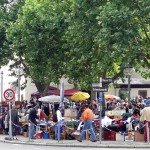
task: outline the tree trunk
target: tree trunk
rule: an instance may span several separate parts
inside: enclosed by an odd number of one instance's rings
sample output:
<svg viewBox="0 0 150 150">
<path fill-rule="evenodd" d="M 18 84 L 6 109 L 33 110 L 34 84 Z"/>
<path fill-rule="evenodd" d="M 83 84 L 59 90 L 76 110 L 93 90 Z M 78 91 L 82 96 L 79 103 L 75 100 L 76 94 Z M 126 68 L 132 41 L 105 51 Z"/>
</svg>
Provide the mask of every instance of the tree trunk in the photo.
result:
<svg viewBox="0 0 150 150">
<path fill-rule="evenodd" d="M 49 84 L 35 83 L 36 86 L 39 92 L 41 97 L 47 96 L 48 95 L 48 91 L 50 83 Z"/>
</svg>

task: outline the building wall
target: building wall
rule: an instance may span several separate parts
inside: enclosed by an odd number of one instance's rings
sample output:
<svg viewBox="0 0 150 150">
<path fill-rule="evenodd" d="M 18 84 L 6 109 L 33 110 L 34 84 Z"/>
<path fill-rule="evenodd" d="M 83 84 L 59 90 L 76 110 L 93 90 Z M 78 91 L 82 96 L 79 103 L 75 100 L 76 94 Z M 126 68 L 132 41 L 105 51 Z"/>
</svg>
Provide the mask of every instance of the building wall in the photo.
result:
<svg viewBox="0 0 150 150">
<path fill-rule="evenodd" d="M 31 83 L 31 79 L 29 78 L 26 79 L 28 80 L 27 85 L 25 89 L 21 91 L 22 99 L 23 100 L 28 100 L 28 102 L 31 98 L 31 94 L 37 91 L 37 89 L 35 85 L 36 84 Z"/>
<path fill-rule="evenodd" d="M 36 89 L 35 84 L 31 83 L 31 79 L 29 78 L 27 79 L 28 81 L 26 88 L 22 91 L 21 92 L 23 99 L 24 100 L 28 100 L 29 101 L 31 97 L 31 94 L 37 91 L 37 87 Z M 64 90 L 71 89 L 75 87 L 73 85 L 68 83 L 68 79 L 64 78 L 63 78 L 59 81 L 61 82 L 59 83 L 64 82 Z M 49 85 L 57 88 L 60 89 L 60 85 L 61 84 L 57 85 L 53 83 L 52 83 Z"/>
<path fill-rule="evenodd" d="M 21 96 L 21 99 L 24 100 L 30 100 L 31 94 L 37 91 L 37 89 L 33 83 L 31 83 L 31 79 L 30 78 L 26 79 L 28 80 L 27 87 L 23 90 L 20 92 Z M 10 88 L 10 84 L 14 81 L 16 80 L 16 78 L 8 75 L 11 73 L 8 70 L 8 66 L 4 66 L 6 67 L 1 68 L 1 72 L 2 70 L 4 74 L 3 75 L 3 92 L 8 88 Z M 150 97 L 150 88 L 136 88 L 132 89 L 131 87 L 131 98 L 133 98 L 137 96 L 138 94 L 139 96 L 139 90 L 147 90 L 147 96 Z M 64 87 L 65 91 L 67 89 L 71 89 L 75 87 L 73 85 L 68 83 L 68 79 L 64 78 L 63 78 L 59 81 L 61 82 L 59 83 L 64 82 Z M 119 96 L 119 89 L 115 89 L 111 84 L 111 87 L 109 87 L 108 92 L 104 93 L 106 94 L 110 94 L 114 95 Z M 141 79 L 142 77 L 136 73 L 134 73 L 131 75 L 131 79 L 136 78 L 137 78 Z M 16 86 L 16 100 L 18 100 L 18 90 Z M 92 93 L 91 98 L 94 99 L 95 99 L 96 95 L 96 93 Z M 56 87 L 58 86 L 52 83 L 50 86 L 52 86 Z M 21 77 L 21 84 L 24 80 L 23 77 L 22 79 Z M 60 85 L 58 85 L 59 90 L 60 89 Z M 1 82 L 1 78 L 0 80 L 0 84 L 2 84 Z M 0 91 L 0 95 L 1 97 L 1 93 Z"/>
<path fill-rule="evenodd" d="M 132 99 L 139 95 L 139 91 L 147 91 L 147 97 L 150 97 L 150 88 L 131 88 L 130 95 L 131 100 Z M 121 89 L 118 88 L 113 90 L 117 91 L 115 92 L 117 93 L 116 96 L 119 96 L 119 90 Z"/>
<path fill-rule="evenodd" d="M 33 83 L 31 83 L 31 79 L 28 79 L 28 83 L 26 88 L 22 91 L 21 92 L 22 96 L 23 94 L 23 99 L 26 100 L 30 100 L 31 94 L 37 91 L 37 89 Z M 146 90 L 147 92 L 147 96 L 150 97 L 150 88 L 131 88 L 130 96 L 131 98 L 135 98 L 135 97 L 140 94 L 138 92 L 141 90 Z M 105 92 L 105 94 L 110 94 L 114 95 L 119 96 L 119 92 L 120 88 L 114 88 L 112 84 L 108 89 L 108 92 Z M 64 88 L 65 90 L 67 89 L 71 89 L 75 87 L 73 85 L 68 83 L 68 81 L 67 83 L 68 79 L 63 78 L 59 81 L 61 82 L 59 83 L 64 82 Z M 96 97 L 96 93 L 94 92 L 92 92 L 91 97 L 91 99 L 95 99 Z M 57 85 L 52 83 L 51 84 L 50 86 L 57 87 Z M 59 90 L 60 89 L 60 85 L 58 85 Z"/>
</svg>

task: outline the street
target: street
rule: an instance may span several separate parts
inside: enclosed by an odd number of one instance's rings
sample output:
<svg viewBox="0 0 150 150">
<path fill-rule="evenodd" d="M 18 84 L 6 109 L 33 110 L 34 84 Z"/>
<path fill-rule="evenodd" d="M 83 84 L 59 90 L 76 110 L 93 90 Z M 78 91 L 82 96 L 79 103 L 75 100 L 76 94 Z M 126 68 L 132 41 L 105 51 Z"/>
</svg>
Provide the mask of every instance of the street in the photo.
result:
<svg viewBox="0 0 150 150">
<path fill-rule="evenodd" d="M 77 150 L 82 150 L 84 149 L 89 150 L 94 149 L 92 148 L 91 148 L 83 147 L 85 148 L 81 147 L 61 147 L 57 146 L 59 147 L 46 146 L 42 146 L 28 145 L 17 144 L 5 143 L 1 143 L 3 142 L 0 143 L 1 149 L 8 150 L 28 150 L 26 149 L 31 150 L 51 150 L 49 149 L 54 150 L 61 150 L 59 149 L 64 150 L 68 150 L 66 149 L 70 150 L 74 150 L 79 149 Z M 117 148 L 93 148 L 95 149 L 106 150 L 110 150 L 115 149 Z M 119 150 L 123 150 L 121 149 L 126 150 L 128 149 L 133 150 L 135 150 L 135 148 L 131 148 L 133 149 L 127 148 L 118 148 L 116 149 Z M 142 150 L 144 148 L 138 148 L 138 150 Z"/>
</svg>

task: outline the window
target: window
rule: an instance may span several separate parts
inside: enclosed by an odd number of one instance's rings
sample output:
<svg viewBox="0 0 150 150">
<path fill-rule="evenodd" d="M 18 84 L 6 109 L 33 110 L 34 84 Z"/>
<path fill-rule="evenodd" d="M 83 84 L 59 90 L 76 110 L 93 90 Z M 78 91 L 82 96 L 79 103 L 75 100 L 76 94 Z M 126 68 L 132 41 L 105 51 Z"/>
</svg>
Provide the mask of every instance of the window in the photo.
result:
<svg viewBox="0 0 150 150">
<path fill-rule="evenodd" d="M 147 96 L 147 90 L 139 90 L 138 93 L 138 95 L 142 96 L 144 98 L 148 97 Z"/>
</svg>

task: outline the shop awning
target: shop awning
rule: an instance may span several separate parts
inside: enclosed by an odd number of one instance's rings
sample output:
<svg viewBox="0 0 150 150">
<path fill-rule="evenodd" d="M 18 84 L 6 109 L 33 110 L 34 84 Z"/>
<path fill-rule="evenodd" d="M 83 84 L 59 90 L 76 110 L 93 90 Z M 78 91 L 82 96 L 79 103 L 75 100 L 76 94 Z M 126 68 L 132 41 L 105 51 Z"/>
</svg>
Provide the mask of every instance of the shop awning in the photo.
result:
<svg viewBox="0 0 150 150">
<path fill-rule="evenodd" d="M 64 96 L 71 96 L 75 93 L 80 92 L 79 90 L 73 89 L 69 89 L 64 91 Z M 60 90 L 54 89 L 56 90 L 48 90 L 48 93 L 46 94 L 51 95 L 60 95 Z M 38 91 L 31 94 L 32 97 L 36 96 L 40 96 L 40 93 Z"/>
<path fill-rule="evenodd" d="M 81 91 L 74 89 L 67 89 L 69 90 L 65 90 L 64 95 L 67 96 L 71 96 L 76 93 L 78 92 L 82 92 Z"/>
</svg>

